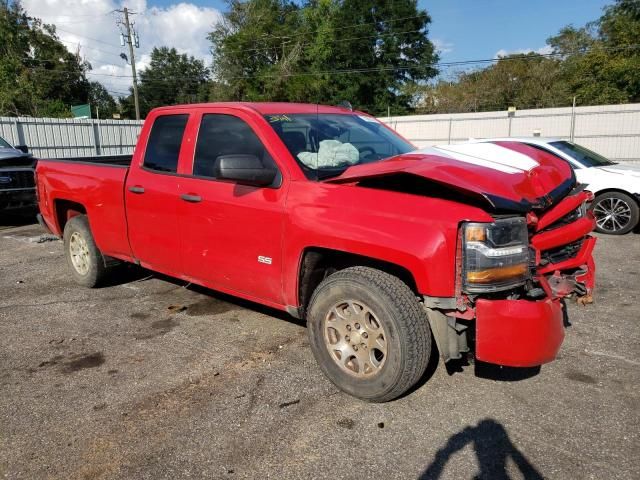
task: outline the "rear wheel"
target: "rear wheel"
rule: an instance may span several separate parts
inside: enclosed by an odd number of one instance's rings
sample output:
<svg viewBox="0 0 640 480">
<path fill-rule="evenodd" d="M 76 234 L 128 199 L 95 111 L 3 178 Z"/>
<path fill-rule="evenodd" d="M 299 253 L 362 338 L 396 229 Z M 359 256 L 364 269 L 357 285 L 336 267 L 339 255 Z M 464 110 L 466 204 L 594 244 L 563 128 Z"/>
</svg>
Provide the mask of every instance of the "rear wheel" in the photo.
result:
<svg viewBox="0 0 640 480">
<path fill-rule="evenodd" d="M 628 195 L 620 192 L 609 192 L 598 195 L 595 199 L 591 207 L 596 219 L 596 232 L 618 235 L 626 234 L 630 231 L 637 225 L 639 217 L 639 207 L 635 200 Z"/>
<path fill-rule="evenodd" d="M 315 291 L 311 299 L 307 320 L 310 343 L 315 357 L 323 371 L 338 388 L 354 396 L 368 401 L 379 402 L 389 401 L 401 395 L 414 386 L 426 369 L 431 349 L 431 335 L 426 315 L 416 297 L 408 286 L 396 277 L 375 269 L 364 267 L 352 267 L 335 273 L 326 278 Z"/>
<path fill-rule="evenodd" d="M 79 215 L 72 218 L 66 223 L 63 234 L 66 259 L 74 279 L 79 284 L 91 288 L 97 286 L 106 277 L 106 270 L 104 257 L 96 245 L 92 235 L 87 217 L 84 215 Z"/>
</svg>

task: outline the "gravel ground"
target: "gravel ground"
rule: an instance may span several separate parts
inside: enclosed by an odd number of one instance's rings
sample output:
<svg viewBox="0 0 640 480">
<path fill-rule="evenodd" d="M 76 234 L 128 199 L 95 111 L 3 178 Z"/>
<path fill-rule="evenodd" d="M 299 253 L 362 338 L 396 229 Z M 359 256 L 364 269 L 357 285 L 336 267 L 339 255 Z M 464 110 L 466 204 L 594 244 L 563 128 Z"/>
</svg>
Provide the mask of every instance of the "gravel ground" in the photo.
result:
<svg viewBox="0 0 640 480">
<path fill-rule="evenodd" d="M 386 404 L 367 404 L 339 392 L 321 374 L 308 347 L 305 326 L 286 315 L 134 268 L 122 269 L 110 286 L 90 291 L 73 284 L 65 268 L 61 243 L 42 236 L 38 225 L 17 226 L 5 220 L 0 235 L 0 478 L 128 479 L 219 478 L 405 478 L 446 479 L 475 478 L 640 479 L 639 451 L 640 399 L 640 333 L 636 301 L 640 270 L 640 236 L 600 237 L 596 250 L 598 285 L 593 306 L 569 308 L 570 326 L 559 358 L 539 371 L 499 369 L 484 365 L 460 365 L 448 372 L 441 362 L 426 383 L 402 399 Z"/>
</svg>

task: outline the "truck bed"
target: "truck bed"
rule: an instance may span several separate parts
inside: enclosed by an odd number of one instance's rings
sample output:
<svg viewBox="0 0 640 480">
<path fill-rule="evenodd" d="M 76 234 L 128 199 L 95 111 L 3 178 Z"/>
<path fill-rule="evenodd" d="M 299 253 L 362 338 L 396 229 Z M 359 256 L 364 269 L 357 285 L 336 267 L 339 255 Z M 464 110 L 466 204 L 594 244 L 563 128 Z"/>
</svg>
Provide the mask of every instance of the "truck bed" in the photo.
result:
<svg viewBox="0 0 640 480">
<path fill-rule="evenodd" d="M 66 218 L 79 213 L 85 213 L 92 219 L 91 227 L 95 242 L 102 251 L 111 252 L 119 258 L 128 258 L 130 254 L 127 232 L 124 198 L 124 189 L 132 155 L 119 155 L 115 156 L 97 156 L 61 159 L 38 159 L 36 170 L 39 196 L 48 200 L 40 203 L 40 212 L 48 228 L 56 235 L 63 235 L 61 226 Z"/>
</svg>

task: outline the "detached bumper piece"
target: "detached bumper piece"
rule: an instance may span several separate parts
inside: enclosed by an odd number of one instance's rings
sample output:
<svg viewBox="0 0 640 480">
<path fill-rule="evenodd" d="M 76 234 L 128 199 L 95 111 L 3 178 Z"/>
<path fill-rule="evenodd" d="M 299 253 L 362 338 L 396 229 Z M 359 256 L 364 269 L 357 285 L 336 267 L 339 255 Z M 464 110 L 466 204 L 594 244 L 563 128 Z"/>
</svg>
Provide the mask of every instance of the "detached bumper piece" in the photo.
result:
<svg viewBox="0 0 640 480">
<path fill-rule="evenodd" d="M 506 366 L 521 367 L 537 366 L 555 359 L 564 338 L 563 309 L 559 300 L 548 299 L 536 301 L 524 300 L 489 300 L 481 299 L 476 302 L 476 358 L 482 361 Z"/>
</svg>

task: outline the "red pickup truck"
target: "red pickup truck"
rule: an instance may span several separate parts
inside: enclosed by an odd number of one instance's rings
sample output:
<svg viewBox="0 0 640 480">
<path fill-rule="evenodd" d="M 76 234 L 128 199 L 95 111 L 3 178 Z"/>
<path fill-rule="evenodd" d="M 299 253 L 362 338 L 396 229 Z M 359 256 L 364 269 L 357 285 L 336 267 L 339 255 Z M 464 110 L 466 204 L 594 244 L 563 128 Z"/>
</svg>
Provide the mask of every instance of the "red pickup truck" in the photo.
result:
<svg viewBox="0 0 640 480">
<path fill-rule="evenodd" d="M 478 360 L 509 366 L 536 366 L 554 359 L 564 338 L 562 298 L 572 296 L 588 302 L 594 285 L 593 239 L 594 217 L 585 208 L 592 195 L 577 185 L 570 165 L 546 152 L 520 143 L 500 142 L 514 153 L 511 165 L 459 153 L 415 152 L 414 146 L 371 116 L 339 107 L 276 103 L 221 103 L 155 108 L 145 121 L 133 156 L 66 160 L 40 160 L 37 166 L 37 190 L 42 224 L 62 238 L 70 271 L 77 282 L 91 288 L 103 280 L 113 261 L 133 262 L 143 267 L 289 312 L 293 316 L 306 319 L 311 348 L 322 370 L 340 389 L 368 401 L 388 401 L 410 389 L 424 373 L 432 348 L 447 362 L 471 350 Z"/>
</svg>

